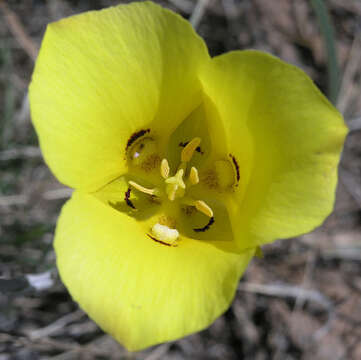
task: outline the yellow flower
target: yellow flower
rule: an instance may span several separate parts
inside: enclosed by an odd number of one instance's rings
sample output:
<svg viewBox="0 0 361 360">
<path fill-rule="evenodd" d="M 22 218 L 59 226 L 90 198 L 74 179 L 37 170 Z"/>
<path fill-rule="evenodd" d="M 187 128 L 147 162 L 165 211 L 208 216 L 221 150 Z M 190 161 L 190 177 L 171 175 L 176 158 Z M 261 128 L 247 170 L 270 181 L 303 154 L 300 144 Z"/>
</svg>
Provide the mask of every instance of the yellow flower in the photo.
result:
<svg viewBox="0 0 361 360">
<path fill-rule="evenodd" d="M 103 328 L 131 350 L 138 350 L 157 343 L 175 339 L 205 328 L 229 307 L 240 277 L 258 247 L 279 238 L 288 238 L 311 230 L 322 222 L 332 209 L 337 178 L 337 166 L 346 131 L 342 118 L 302 71 L 271 56 L 257 51 L 236 51 L 210 59 L 204 42 L 195 33 L 189 23 L 174 13 L 148 2 L 121 6 L 71 17 L 49 25 L 45 35 L 30 87 L 31 113 L 46 162 L 60 181 L 76 190 L 61 212 L 55 235 L 55 247 L 60 275 L 75 301 Z"/>
</svg>

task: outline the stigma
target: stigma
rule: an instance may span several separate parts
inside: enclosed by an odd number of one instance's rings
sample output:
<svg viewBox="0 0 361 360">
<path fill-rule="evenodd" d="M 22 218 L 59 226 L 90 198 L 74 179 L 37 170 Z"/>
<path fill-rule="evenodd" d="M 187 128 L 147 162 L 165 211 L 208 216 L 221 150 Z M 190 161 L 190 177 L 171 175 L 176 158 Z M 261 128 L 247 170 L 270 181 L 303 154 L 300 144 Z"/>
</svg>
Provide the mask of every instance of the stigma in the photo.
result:
<svg viewBox="0 0 361 360">
<path fill-rule="evenodd" d="M 183 180 L 184 171 L 183 169 L 179 169 L 175 175 L 166 179 L 165 182 L 167 184 L 166 188 L 166 192 L 170 201 L 174 201 L 176 197 L 182 197 L 184 194 L 186 186 Z"/>
</svg>

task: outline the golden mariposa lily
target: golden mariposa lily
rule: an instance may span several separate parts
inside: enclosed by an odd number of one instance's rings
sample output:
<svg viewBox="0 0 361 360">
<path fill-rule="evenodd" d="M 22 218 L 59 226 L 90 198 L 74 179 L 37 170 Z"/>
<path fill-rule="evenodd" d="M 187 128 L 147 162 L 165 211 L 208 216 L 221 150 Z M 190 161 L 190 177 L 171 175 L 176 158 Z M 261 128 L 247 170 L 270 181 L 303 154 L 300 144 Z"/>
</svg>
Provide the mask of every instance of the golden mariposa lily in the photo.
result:
<svg viewBox="0 0 361 360">
<path fill-rule="evenodd" d="M 30 88 L 31 114 L 46 162 L 60 181 L 76 190 L 61 212 L 55 235 L 55 247 L 60 275 L 75 301 L 103 328 L 128 348 L 134 350 L 181 337 L 206 327 L 228 308 L 234 296 L 239 279 L 258 247 L 279 238 L 288 238 L 311 230 L 322 222 L 332 209 L 337 178 L 337 166 L 346 132 L 342 117 L 302 71 L 272 56 L 256 51 L 236 51 L 211 59 L 203 41 L 186 21 L 174 13 L 147 2 L 124 5 L 74 16 L 49 25 L 43 41 Z"/>
</svg>

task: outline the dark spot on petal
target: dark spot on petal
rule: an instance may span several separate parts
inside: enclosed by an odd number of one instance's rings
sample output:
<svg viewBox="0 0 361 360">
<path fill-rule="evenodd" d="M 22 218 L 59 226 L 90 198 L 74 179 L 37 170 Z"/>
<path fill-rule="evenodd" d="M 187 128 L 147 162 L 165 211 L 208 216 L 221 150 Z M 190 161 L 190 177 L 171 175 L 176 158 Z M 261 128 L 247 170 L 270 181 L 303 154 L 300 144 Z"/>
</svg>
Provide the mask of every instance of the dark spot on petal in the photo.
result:
<svg viewBox="0 0 361 360">
<path fill-rule="evenodd" d="M 235 168 L 236 172 L 237 183 L 238 181 L 239 183 L 240 177 L 239 166 L 237 161 L 235 157 L 231 154 L 228 155 L 231 157 L 231 158 Z"/>
<path fill-rule="evenodd" d="M 196 208 L 194 206 L 190 206 L 188 205 L 183 207 L 182 206 L 182 211 L 183 211 L 185 215 L 189 216 L 193 215 L 196 211 Z"/>
<path fill-rule="evenodd" d="M 130 207 L 134 209 L 136 209 L 136 208 L 130 199 L 131 188 L 129 187 L 127 191 L 125 193 L 125 197 L 124 199 L 127 205 Z"/>
<path fill-rule="evenodd" d="M 150 129 L 143 129 L 141 130 L 136 132 L 132 134 L 128 140 L 126 147 L 126 150 L 139 138 L 145 135 L 145 134 L 150 132 Z"/>
<path fill-rule="evenodd" d="M 168 243 L 161 241 L 155 238 L 149 234 L 146 235 L 154 241 L 164 245 L 169 246 L 177 247 L 177 245 L 172 245 Z"/>
<path fill-rule="evenodd" d="M 158 154 L 153 154 L 151 155 L 150 155 L 142 162 L 140 166 L 142 170 L 146 171 L 144 172 L 149 172 L 157 168 L 159 168 L 161 161 L 161 159 Z"/>
<path fill-rule="evenodd" d="M 198 232 L 204 232 L 208 230 L 209 230 L 210 226 L 215 222 L 214 217 L 211 217 L 209 221 L 205 226 L 201 228 L 197 228 L 193 229 L 193 231 Z"/>
<path fill-rule="evenodd" d="M 201 148 L 199 145 L 196 149 L 197 152 L 203 155 L 204 154 L 204 150 L 203 152 Z M 179 145 L 180 147 L 184 147 L 190 142 L 188 141 L 184 142 L 180 142 Z"/>
</svg>

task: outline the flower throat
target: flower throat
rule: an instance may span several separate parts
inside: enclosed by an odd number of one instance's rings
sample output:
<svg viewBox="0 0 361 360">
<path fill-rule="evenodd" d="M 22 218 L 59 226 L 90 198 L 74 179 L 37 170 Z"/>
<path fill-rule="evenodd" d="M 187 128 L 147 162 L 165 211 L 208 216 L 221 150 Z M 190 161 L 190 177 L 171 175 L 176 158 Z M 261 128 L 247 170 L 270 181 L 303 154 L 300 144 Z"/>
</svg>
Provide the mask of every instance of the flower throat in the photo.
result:
<svg viewBox="0 0 361 360">
<path fill-rule="evenodd" d="M 210 218 L 206 226 L 198 229 L 193 230 L 197 232 L 202 231 L 206 231 L 214 222 L 213 212 L 211 208 L 205 201 L 194 199 L 186 195 L 186 188 L 199 183 L 199 177 L 197 167 L 191 166 L 187 179 L 184 179 L 189 163 L 192 158 L 194 153 L 201 143 L 200 137 L 195 137 L 185 145 L 181 152 L 180 164 L 177 169 L 174 175 L 170 176 L 171 170 L 167 159 L 163 158 L 160 164 L 160 176 L 164 179 L 163 188 L 147 188 L 133 181 L 128 181 L 129 186 L 136 190 L 148 195 L 152 196 L 171 203 L 177 200 L 180 204 L 193 207 L 200 212 Z M 177 246 L 177 241 L 179 237 L 179 233 L 175 226 L 175 221 L 171 217 L 162 219 L 162 223 L 158 222 L 153 225 L 151 229 L 152 235 L 148 234 L 153 240 L 172 246 Z M 129 206 L 134 206 L 129 199 L 130 191 L 128 188 L 128 194 L 126 197 Z"/>
</svg>

